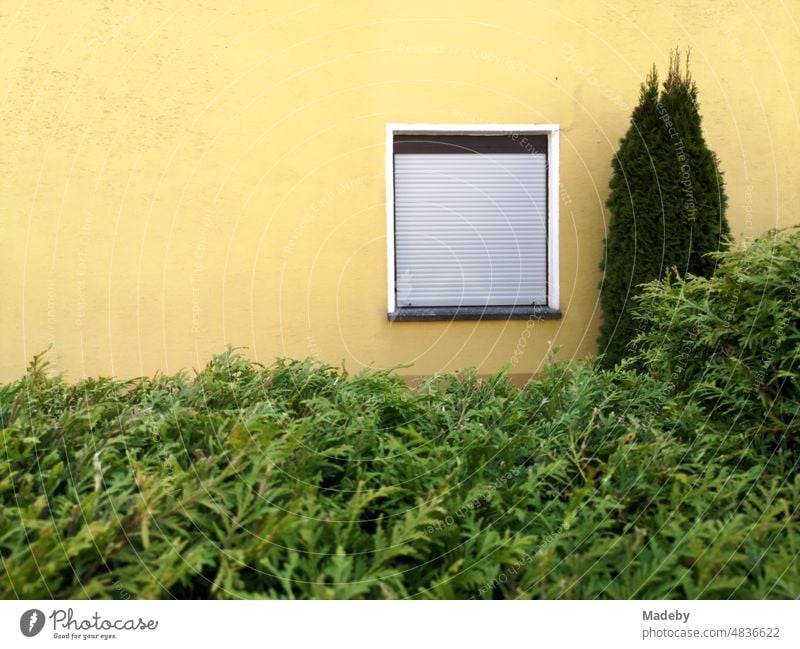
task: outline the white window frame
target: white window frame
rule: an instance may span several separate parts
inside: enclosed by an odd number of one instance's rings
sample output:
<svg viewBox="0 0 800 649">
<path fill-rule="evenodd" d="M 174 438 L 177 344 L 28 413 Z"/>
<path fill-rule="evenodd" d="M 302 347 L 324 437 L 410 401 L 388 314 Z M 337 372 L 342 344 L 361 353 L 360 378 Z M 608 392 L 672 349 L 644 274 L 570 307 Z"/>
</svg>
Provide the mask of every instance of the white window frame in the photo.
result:
<svg viewBox="0 0 800 649">
<path fill-rule="evenodd" d="M 529 135 L 546 135 L 548 146 L 547 168 L 548 172 L 547 183 L 548 198 L 547 217 L 547 252 L 548 256 L 547 281 L 547 308 L 556 312 L 560 309 L 559 278 L 559 136 L 560 128 L 558 124 L 441 124 L 387 123 L 386 128 L 386 227 L 388 292 L 387 293 L 388 313 L 390 317 L 396 310 L 395 263 L 395 239 L 394 224 L 395 220 L 394 189 L 394 135 L 497 135 L 516 133 L 522 136 Z"/>
</svg>

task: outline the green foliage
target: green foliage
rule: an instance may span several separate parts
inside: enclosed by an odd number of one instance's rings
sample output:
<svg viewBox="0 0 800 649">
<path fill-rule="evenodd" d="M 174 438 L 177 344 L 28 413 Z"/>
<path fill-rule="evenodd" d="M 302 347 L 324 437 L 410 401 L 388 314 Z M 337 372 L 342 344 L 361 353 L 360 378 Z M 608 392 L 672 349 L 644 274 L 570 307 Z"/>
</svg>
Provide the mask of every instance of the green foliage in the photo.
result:
<svg viewBox="0 0 800 649">
<path fill-rule="evenodd" d="M 697 89 L 687 69 L 682 72 L 677 50 L 671 58 L 669 73 L 660 91 L 655 65 L 642 86 L 639 103 L 632 113 L 631 124 L 612 163 L 611 191 L 607 203 L 610 219 L 606 245 L 601 300 L 603 315 L 599 341 L 603 365 L 610 368 L 624 357 L 636 330 L 630 309 L 642 283 L 661 278 L 675 267 L 679 272 L 708 277 L 712 274 L 716 261 L 707 254 L 726 248 L 729 229 L 725 215 L 727 200 L 717 158 L 704 141 L 697 101 Z"/>
<path fill-rule="evenodd" d="M 259 366 L 228 350 L 193 378 L 185 374 L 127 381 L 91 379 L 74 384 L 48 375 L 42 358 L 35 358 L 23 379 L 0 387 L 0 598 L 800 598 L 800 479 L 797 437 L 800 298 L 800 236 L 772 233 L 744 250 L 717 255 L 719 269 L 713 278 L 670 279 L 646 286 L 639 303 L 644 329 L 629 360 L 608 371 L 583 362 L 555 363 L 520 389 L 500 374 L 483 380 L 473 372 L 434 377 L 412 389 L 390 372 L 367 371 L 356 375 L 310 361 Z"/>
<path fill-rule="evenodd" d="M 646 285 L 639 300 L 638 314 L 643 332 L 636 342 L 635 362 L 655 379 L 674 384 L 677 389 L 691 394 L 694 401 L 716 416 L 723 415 L 739 428 L 795 444 L 800 424 L 797 420 L 800 384 L 800 237 L 786 232 L 770 231 L 742 250 L 714 254 L 718 269 L 711 278 L 673 277 Z"/>
</svg>

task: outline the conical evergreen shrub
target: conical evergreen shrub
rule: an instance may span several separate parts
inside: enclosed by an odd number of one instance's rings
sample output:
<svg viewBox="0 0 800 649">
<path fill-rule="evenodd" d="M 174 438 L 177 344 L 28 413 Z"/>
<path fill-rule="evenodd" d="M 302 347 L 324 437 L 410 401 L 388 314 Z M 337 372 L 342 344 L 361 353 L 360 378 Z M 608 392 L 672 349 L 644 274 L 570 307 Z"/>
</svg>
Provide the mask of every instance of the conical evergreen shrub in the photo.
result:
<svg viewBox="0 0 800 649">
<path fill-rule="evenodd" d="M 673 268 L 680 273 L 708 277 L 713 271 L 716 261 L 706 253 L 726 249 L 729 229 L 725 215 L 727 199 L 716 155 L 708 147 L 703 136 L 697 101 L 697 88 L 690 75 L 687 55 L 685 73 L 681 68 L 678 51 L 671 55 L 668 75 L 660 90 L 655 65 L 642 85 L 639 103 L 632 113 L 630 126 L 612 163 L 613 170 L 607 204 L 610 216 L 600 297 L 603 316 L 598 346 L 605 366 L 613 366 L 625 356 L 628 344 L 638 331 L 630 311 L 642 283 L 661 278 Z"/>
</svg>

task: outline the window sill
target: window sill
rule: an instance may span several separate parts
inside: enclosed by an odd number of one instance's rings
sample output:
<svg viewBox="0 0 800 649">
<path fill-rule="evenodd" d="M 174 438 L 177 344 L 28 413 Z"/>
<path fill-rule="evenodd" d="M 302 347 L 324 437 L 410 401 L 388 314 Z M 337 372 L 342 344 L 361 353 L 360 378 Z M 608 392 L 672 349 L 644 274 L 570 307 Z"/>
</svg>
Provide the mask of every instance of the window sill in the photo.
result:
<svg viewBox="0 0 800 649">
<path fill-rule="evenodd" d="M 466 306 L 462 307 L 401 307 L 386 315 L 390 322 L 416 321 L 443 321 L 466 320 L 529 320 L 560 319 L 562 315 L 561 311 L 545 306 Z"/>
</svg>

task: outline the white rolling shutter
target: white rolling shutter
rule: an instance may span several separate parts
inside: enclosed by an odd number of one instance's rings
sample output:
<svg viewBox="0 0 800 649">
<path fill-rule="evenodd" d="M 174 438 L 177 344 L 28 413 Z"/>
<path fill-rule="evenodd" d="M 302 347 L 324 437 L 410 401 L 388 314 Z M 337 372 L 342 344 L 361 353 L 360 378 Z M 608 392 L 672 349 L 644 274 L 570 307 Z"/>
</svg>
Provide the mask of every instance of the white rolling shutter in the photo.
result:
<svg viewBox="0 0 800 649">
<path fill-rule="evenodd" d="M 456 154 L 434 153 L 403 153 L 394 155 L 395 248 L 396 296 L 398 307 L 544 305 L 547 301 L 547 170 L 545 153 L 486 153 Z"/>
</svg>

